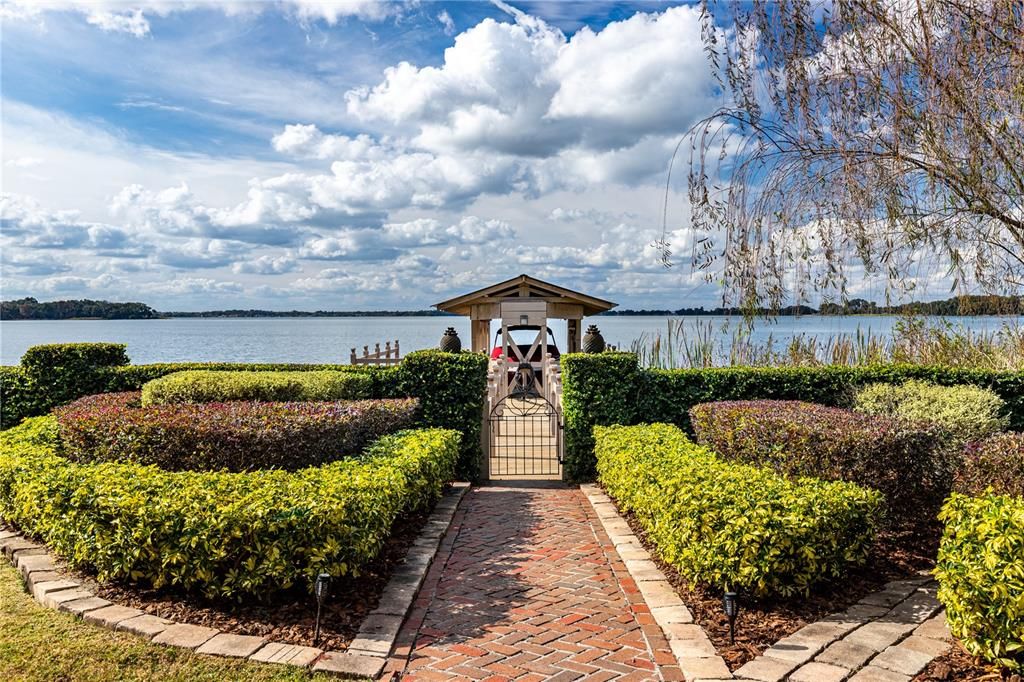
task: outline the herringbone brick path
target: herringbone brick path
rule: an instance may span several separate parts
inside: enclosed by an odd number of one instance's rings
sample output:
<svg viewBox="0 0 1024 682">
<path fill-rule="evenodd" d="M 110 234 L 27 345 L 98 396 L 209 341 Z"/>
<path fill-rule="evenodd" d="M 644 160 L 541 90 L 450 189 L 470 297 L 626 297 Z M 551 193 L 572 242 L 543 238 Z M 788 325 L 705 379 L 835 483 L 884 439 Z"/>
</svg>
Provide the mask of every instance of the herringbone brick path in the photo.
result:
<svg viewBox="0 0 1024 682">
<path fill-rule="evenodd" d="M 582 494 L 574 488 L 474 488 L 465 499 L 425 581 L 421 593 L 402 630 L 387 669 L 407 680 L 683 680 L 667 643 Z"/>
</svg>

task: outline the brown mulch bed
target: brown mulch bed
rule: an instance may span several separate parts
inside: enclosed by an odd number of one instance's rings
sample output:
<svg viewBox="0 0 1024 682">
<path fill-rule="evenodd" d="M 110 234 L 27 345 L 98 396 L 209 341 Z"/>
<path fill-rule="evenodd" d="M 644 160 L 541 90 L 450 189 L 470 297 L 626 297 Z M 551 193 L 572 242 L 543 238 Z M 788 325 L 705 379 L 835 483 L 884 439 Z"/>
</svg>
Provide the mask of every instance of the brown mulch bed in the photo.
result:
<svg viewBox="0 0 1024 682">
<path fill-rule="evenodd" d="M 1024 682 L 1024 678 L 1019 674 L 1013 674 L 1008 671 L 1000 672 L 997 668 L 980 663 L 957 643 L 954 643 L 953 648 L 945 654 L 933 660 L 924 671 L 914 677 L 912 682 L 935 682 L 942 681 L 971 682 Z"/>
<path fill-rule="evenodd" d="M 757 656 L 780 639 L 811 623 L 851 606 L 865 596 L 882 588 L 886 582 L 915 576 L 918 572 L 933 569 L 942 525 L 933 517 L 922 520 L 905 522 L 899 529 L 883 531 L 880 535 L 866 564 L 849 572 L 841 581 L 819 585 L 811 594 L 784 598 L 757 599 L 740 594 L 740 611 L 736 621 L 735 643 L 730 641 L 728 620 L 722 612 L 721 591 L 689 584 L 674 568 L 664 563 L 651 551 L 653 561 L 659 566 L 693 615 L 696 622 L 703 627 L 730 669 L 735 670 Z M 631 514 L 622 514 L 646 549 L 653 550 L 644 532 Z"/>
<path fill-rule="evenodd" d="M 294 590 L 278 595 L 270 603 L 212 601 L 196 596 L 168 590 L 156 590 L 120 583 L 98 583 L 90 576 L 79 574 L 92 588 L 97 595 L 120 605 L 137 608 L 154 615 L 180 622 L 212 627 L 231 633 L 262 636 L 272 640 L 311 647 L 314 638 L 316 607 L 315 599 L 304 591 Z M 395 566 L 401 562 L 429 516 L 429 511 L 398 519 L 391 537 L 381 554 L 360 577 L 335 579 L 323 608 L 319 647 L 326 650 L 343 650 L 351 642 L 366 615 L 375 608 Z"/>
</svg>

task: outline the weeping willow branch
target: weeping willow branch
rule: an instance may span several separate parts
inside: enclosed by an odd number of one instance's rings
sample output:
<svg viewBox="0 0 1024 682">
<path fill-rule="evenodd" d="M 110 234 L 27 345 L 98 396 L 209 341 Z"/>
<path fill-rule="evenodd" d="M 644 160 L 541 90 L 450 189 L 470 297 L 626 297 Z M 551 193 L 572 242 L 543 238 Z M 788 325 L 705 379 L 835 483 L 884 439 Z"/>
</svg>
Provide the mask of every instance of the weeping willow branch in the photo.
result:
<svg viewBox="0 0 1024 682">
<path fill-rule="evenodd" d="M 691 129 L 688 186 L 694 236 L 693 265 L 723 280 L 726 306 L 774 307 L 809 290 L 843 297 L 855 278 L 881 274 L 888 291 L 913 288 L 912 268 L 941 268 L 956 288 L 999 293 L 1019 292 L 1024 276 L 1024 3 L 1014 0 L 858 0 L 727 3 L 704 0 L 705 52 L 729 103 Z M 727 30 L 713 29 L 724 17 Z"/>
</svg>

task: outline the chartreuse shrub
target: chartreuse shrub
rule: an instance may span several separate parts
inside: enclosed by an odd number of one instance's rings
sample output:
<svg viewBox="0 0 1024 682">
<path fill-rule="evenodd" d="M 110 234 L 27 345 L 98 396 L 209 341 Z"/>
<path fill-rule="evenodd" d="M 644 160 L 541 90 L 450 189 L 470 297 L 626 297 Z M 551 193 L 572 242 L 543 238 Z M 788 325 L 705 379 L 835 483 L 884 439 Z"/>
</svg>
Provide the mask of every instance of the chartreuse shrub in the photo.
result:
<svg viewBox="0 0 1024 682">
<path fill-rule="evenodd" d="M 105 372 L 105 392 L 118 392 L 142 390 L 147 383 L 172 374 L 189 371 L 246 372 L 288 372 L 327 371 L 348 372 L 373 377 L 387 370 L 373 366 L 359 366 L 328 364 L 260 363 L 192 362 L 172 362 L 110 367 Z M 378 390 L 376 382 L 374 391 Z M 372 397 L 378 396 L 375 391 Z"/>
<path fill-rule="evenodd" d="M 990 492 L 975 498 L 954 492 L 946 502 L 940 514 L 945 526 L 940 545 L 935 573 L 939 584 L 938 597 L 945 607 L 950 630 L 972 654 L 1012 670 L 1024 670 L 1024 497 L 994 494 Z"/>
<path fill-rule="evenodd" d="M 882 514 L 883 500 L 879 493 L 848 483 L 823 481 L 807 478 L 790 480 L 767 469 L 722 461 L 706 448 L 692 443 L 678 427 L 655 423 L 648 426 L 595 427 L 597 467 L 600 482 L 625 511 L 631 512 L 646 532 L 658 555 L 690 581 L 720 587 L 741 588 L 757 595 L 806 593 L 814 583 L 842 575 L 849 566 L 865 562 Z"/>
<path fill-rule="evenodd" d="M 918 380 L 910 380 L 900 384 L 871 384 L 858 391 L 855 398 L 854 409 L 862 413 L 897 418 L 912 422 L 928 421 L 938 424 L 948 431 L 958 443 L 980 439 L 1004 429 L 1008 421 L 1004 413 L 1005 403 L 993 390 L 971 385 L 941 386 Z"/>
<path fill-rule="evenodd" d="M 78 462 L 123 461 L 157 465 L 168 470 L 209 470 L 224 469 L 232 471 L 279 468 L 291 470 L 318 465 L 358 454 L 367 444 L 381 436 L 414 425 L 417 406 L 416 399 L 289 403 L 241 402 L 140 406 L 138 392 L 86 396 L 55 411 L 60 434 L 61 454 Z"/>
<path fill-rule="evenodd" d="M 1009 432 L 994 435 L 982 441 L 968 443 L 964 450 L 962 460 L 957 470 L 954 482 L 954 491 L 968 495 L 983 495 L 988 489 L 998 494 L 1008 495 L 1024 498 L 1024 433 Z"/>
<path fill-rule="evenodd" d="M 781 474 L 847 481 L 871 487 L 883 492 L 895 510 L 910 511 L 920 501 L 939 502 L 949 490 L 955 458 L 948 447 L 948 436 L 942 428 L 929 422 L 912 423 L 799 401 L 760 400 L 716 402 L 696 405 L 690 411 L 690 420 L 698 441 L 726 459 L 768 467 Z"/>
<path fill-rule="evenodd" d="M 142 406 L 182 403 L 202 403 L 236 401 L 294 402 L 344 400 L 370 397 L 373 383 L 372 378 L 365 373 L 338 371 L 198 371 L 177 372 L 146 383 L 142 390 Z"/>
<path fill-rule="evenodd" d="M 438 429 L 407 431 L 385 436 L 369 447 L 362 457 L 295 471 L 268 470 L 243 473 L 211 472 L 175 472 L 132 463 L 78 464 L 55 454 L 52 417 L 40 417 L 0 434 L 0 517 L 44 541 L 74 566 L 92 567 L 101 579 L 121 579 L 156 587 L 175 586 L 211 597 L 235 598 L 264 597 L 295 586 L 308 588 L 319 571 L 337 576 L 356 575 L 379 554 L 398 516 L 433 502 L 452 478 L 458 452 L 459 433 Z"/>
<path fill-rule="evenodd" d="M 567 474 L 576 481 L 594 477 L 593 426 L 658 422 L 671 423 L 690 430 L 689 409 L 695 405 L 708 402 L 763 399 L 798 400 L 848 408 L 858 388 L 875 383 L 899 384 L 914 379 L 944 386 L 969 385 L 990 389 L 1005 402 L 1004 413 L 1010 429 L 1024 430 L 1024 372 L 909 365 L 794 367 L 732 367 L 701 369 L 649 370 L 640 368 L 636 355 L 629 353 L 603 353 L 599 354 L 569 354 L 562 357 L 563 407 L 565 418 L 565 465 Z"/>
</svg>

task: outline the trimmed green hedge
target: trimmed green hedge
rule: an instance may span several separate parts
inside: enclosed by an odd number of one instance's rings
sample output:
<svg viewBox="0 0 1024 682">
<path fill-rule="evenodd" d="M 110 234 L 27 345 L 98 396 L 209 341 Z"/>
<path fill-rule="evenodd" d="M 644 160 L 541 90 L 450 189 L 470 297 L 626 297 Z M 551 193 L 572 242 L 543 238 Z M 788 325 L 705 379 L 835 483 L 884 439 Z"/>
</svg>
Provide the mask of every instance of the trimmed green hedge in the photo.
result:
<svg viewBox="0 0 1024 682">
<path fill-rule="evenodd" d="M 469 352 L 451 353 L 438 350 L 422 350 L 408 354 L 398 367 L 390 369 L 382 378 L 382 394 L 378 397 L 415 397 L 420 401 L 419 426 L 430 428 L 446 428 L 458 430 L 462 435 L 457 473 L 461 480 L 476 480 L 482 459 L 481 438 L 482 415 L 486 398 L 488 357 L 483 354 Z"/>
<path fill-rule="evenodd" d="M 44 414 L 54 407 L 91 393 L 104 392 L 106 385 L 106 373 L 110 367 L 129 364 L 125 345 L 112 343 L 68 343 L 39 345 L 29 348 L 23 356 L 19 368 L 4 367 L 0 377 L 0 402 L 4 403 L 0 415 L 0 428 L 7 428 L 16 424 L 26 417 Z"/>
<path fill-rule="evenodd" d="M 1012 670 L 1024 670 L 1024 498 L 1002 495 L 986 494 L 976 498 L 954 493 L 947 501 L 940 515 L 945 524 L 935 572 L 939 583 L 938 598 L 944 604 L 950 629 L 970 653 Z"/>
<path fill-rule="evenodd" d="M 593 429 L 595 425 L 607 426 L 620 424 L 629 425 L 638 422 L 637 404 L 642 376 L 636 355 L 629 353 L 607 352 L 599 354 L 569 354 L 561 357 L 563 417 L 564 421 L 563 444 L 564 451 L 563 466 L 566 477 L 571 481 L 592 480 L 595 475 L 594 440 Z M 652 417 L 643 421 L 671 421 Z"/>
<path fill-rule="evenodd" d="M 688 411 L 696 404 L 715 401 L 766 399 L 800 400 L 834 406 L 850 406 L 857 388 L 874 383 L 900 384 L 911 378 L 945 386 L 972 385 L 990 389 L 1005 402 L 1004 414 L 1011 429 L 1024 430 L 1024 372 L 962 369 L 911 365 L 796 367 L 738 367 L 705 369 L 641 370 L 633 353 L 602 353 L 598 354 L 567 354 L 561 360 L 563 383 L 563 409 L 565 416 L 565 471 L 572 480 L 593 479 L 594 465 L 592 427 L 596 425 L 631 424 L 665 421 L 689 430 Z"/>
<path fill-rule="evenodd" d="M 326 402 L 237 402 L 140 406 L 138 392 L 90 395 L 55 410 L 60 434 L 60 454 L 79 462 L 115 461 L 157 465 L 166 470 L 212 470 L 245 471 L 276 468 L 291 470 L 320 465 L 359 454 L 366 445 L 384 435 L 413 426 L 417 410 L 417 399 L 391 399 Z"/>
<path fill-rule="evenodd" d="M 191 403 L 204 403 L 238 401 L 288 402 L 325 401 L 356 399 L 371 395 L 373 383 L 372 378 L 364 373 L 320 370 L 304 371 L 226 371 L 193 370 L 175 373 L 145 383 L 141 398 L 143 406 Z"/>
<path fill-rule="evenodd" d="M 15 425 L 28 416 L 39 414 L 45 412 L 44 406 L 37 405 L 41 398 L 33 388 L 28 375 L 22 367 L 2 366 L 0 370 L 0 428 L 6 428 Z"/>
<path fill-rule="evenodd" d="M 354 373 L 370 378 L 369 394 L 362 398 L 418 398 L 420 405 L 419 426 L 453 429 L 462 432 L 457 474 L 460 479 L 469 480 L 476 478 L 482 456 L 480 442 L 481 419 L 486 390 L 487 356 L 470 352 L 448 353 L 432 349 L 409 353 L 397 367 L 384 368 L 327 364 L 309 365 L 278 363 L 174 363 L 97 367 L 84 370 L 84 378 L 66 369 L 59 372 L 72 390 L 62 391 L 60 401 L 47 394 L 44 385 L 29 377 L 24 382 L 17 372 L 0 373 L 0 387 L 4 404 L 2 428 L 9 428 L 26 417 L 44 414 L 53 408 L 92 393 L 132 391 L 141 390 L 147 382 L 175 372 L 190 370 L 297 371 L 333 370 Z M 8 387 L 21 398 L 13 403 L 22 405 L 22 409 L 6 408 Z M 59 367 L 67 368 L 72 365 L 66 362 Z M 90 344 L 67 344 L 73 346 Z"/>
<path fill-rule="evenodd" d="M 52 417 L 40 417 L 0 434 L 0 516 L 42 540 L 73 565 L 95 568 L 100 579 L 122 579 L 158 587 L 172 585 L 213 597 L 262 598 L 295 586 L 309 588 L 319 571 L 338 576 L 357 574 L 382 550 L 397 516 L 429 505 L 453 477 L 460 434 L 444 429 L 408 431 L 382 438 L 360 458 L 292 472 L 262 471 L 247 473 L 199 472 L 168 472 L 152 466 L 118 463 L 80 465 L 54 454 Z"/>
<path fill-rule="evenodd" d="M 883 502 L 880 493 L 847 483 L 832 483 L 806 478 L 789 480 L 767 469 L 724 462 L 704 447 L 693 444 L 678 427 L 664 425 L 595 427 L 597 466 L 601 483 L 624 511 L 633 513 L 660 557 L 691 581 L 721 588 L 743 589 L 757 595 L 805 593 L 817 582 L 841 576 L 849 565 L 865 562 L 881 517 Z"/>
</svg>

